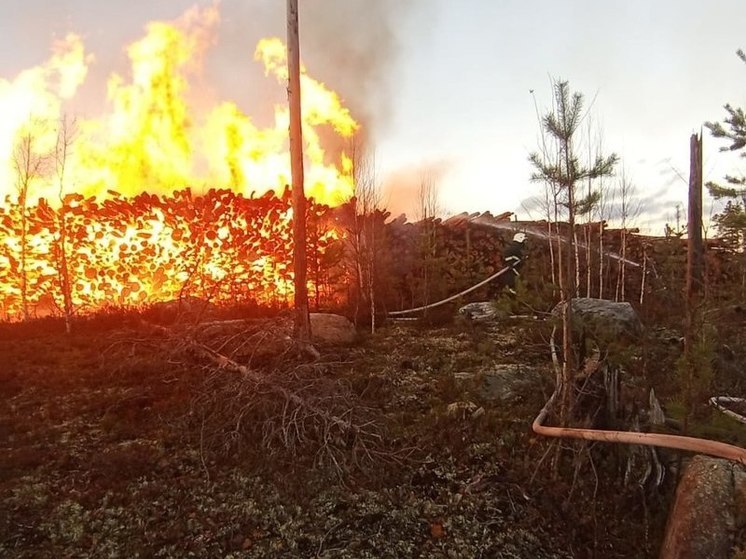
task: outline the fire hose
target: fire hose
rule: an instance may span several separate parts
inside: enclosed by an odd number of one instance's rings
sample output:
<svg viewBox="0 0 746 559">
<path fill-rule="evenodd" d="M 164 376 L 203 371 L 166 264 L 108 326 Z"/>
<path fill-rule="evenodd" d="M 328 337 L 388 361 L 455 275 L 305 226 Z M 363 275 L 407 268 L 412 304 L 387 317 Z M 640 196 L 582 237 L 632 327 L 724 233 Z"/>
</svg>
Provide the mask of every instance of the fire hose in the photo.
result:
<svg viewBox="0 0 746 559">
<path fill-rule="evenodd" d="M 626 431 L 602 430 L 582 428 L 552 427 L 543 424 L 551 410 L 563 385 L 559 375 L 553 393 L 533 422 L 532 429 L 535 433 L 550 437 L 569 438 L 614 443 L 633 444 L 662 447 L 694 452 L 731 460 L 746 466 L 746 449 L 726 443 L 693 437 L 655 433 L 645 433 Z M 553 355 L 555 359 L 554 337 L 555 331 L 553 331 L 551 341 Z M 712 400 L 723 400 L 722 396 Z"/>
<path fill-rule="evenodd" d="M 485 285 L 512 269 L 515 265 L 511 265 L 504 268 L 475 285 L 447 298 L 434 303 L 410 309 L 398 311 L 393 311 L 388 313 L 389 316 L 400 316 L 436 307 L 452 301 L 477 289 Z"/>
</svg>

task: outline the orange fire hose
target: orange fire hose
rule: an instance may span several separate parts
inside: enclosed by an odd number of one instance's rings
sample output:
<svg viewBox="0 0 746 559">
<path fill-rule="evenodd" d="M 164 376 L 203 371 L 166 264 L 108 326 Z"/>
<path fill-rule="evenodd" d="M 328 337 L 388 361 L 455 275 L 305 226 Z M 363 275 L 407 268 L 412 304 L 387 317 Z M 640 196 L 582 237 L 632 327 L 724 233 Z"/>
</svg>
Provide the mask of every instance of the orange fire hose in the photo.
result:
<svg viewBox="0 0 746 559">
<path fill-rule="evenodd" d="M 537 434 L 550 437 L 569 438 L 614 443 L 634 444 L 663 447 L 694 452 L 731 460 L 746 466 L 746 449 L 733 445 L 716 441 L 686 436 L 652 433 L 645 433 L 625 431 L 602 430 L 579 428 L 553 427 L 542 425 L 546 418 L 559 393 L 561 383 L 557 382 L 554 392 L 532 423 L 532 430 Z M 552 348 L 554 352 L 553 339 L 556 332 L 552 331 Z"/>
<path fill-rule="evenodd" d="M 746 466 L 746 449 L 737 446 L 710 440 L 686 436 L 651 433 L 573 428 L 553 427 L 542 425 L 558 393 L 556 389 L 552 396 L 532 424 L 533 431 L 538 434 L 551 437 L 569 438 L 614 443 L 634 444 L 663 447 L 694 452 L 731 460 Z"/>
</svg>

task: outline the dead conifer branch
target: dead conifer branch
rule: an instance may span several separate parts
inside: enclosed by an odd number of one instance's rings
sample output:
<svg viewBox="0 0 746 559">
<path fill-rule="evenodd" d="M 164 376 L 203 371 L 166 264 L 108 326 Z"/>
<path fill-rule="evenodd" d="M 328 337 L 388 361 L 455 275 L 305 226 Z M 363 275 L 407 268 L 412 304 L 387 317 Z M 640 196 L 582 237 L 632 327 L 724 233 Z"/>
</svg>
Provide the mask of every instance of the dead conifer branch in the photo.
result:
<svg viewBox="0 0 746 559">
<path fill-rule="evenodd" d="M 218 330 L 211 330 L 208 342 L 197 339 L 205 330 L 173 331 L 158 325 L 148 325 L 168 339 L 176 351 L 203 363 L 208 373 L 201 388 L 193 400 L 191 416 L 204 418 L 200 427 L 202 448 L 230 452 L 262 448 L 271 455 L 282 454 L 294 458 L 305 457 L 317 464 L 328 466 L 339 475 L 353 467 L 359 468 L 389 460 L 396 462 L 405 459 L 410 451 L 405 451 L 402 455 L 389 449 L 374 410 L 363 405 L 345 382 L 327 374 L 329 363 L 299 363 L 297 350 L 282 328 L 261 328 L 257 331 L 227 332 L 221 337 Z M 270 365 L 253 367 L 239 362 L 238 358 L 253 360 L 259 351 L 279 340 L 281 359 L 274 358 Z M 221 351 L 231 352 L 230 356 Z"/>
</svg>

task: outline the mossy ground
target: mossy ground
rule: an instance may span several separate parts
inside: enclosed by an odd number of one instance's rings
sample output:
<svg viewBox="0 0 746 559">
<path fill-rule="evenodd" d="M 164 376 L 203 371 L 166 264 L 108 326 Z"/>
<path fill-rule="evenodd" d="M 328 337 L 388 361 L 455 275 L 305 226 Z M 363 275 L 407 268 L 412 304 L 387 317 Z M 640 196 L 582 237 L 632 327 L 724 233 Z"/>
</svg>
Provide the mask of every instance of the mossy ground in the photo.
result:
<svg viewBox="0 0 746 559">
<path fill-rule="evenodd" d="M 106 321 L 84 325 L 67 337 L 58 323 L 2 327 L 0 347 L 0 556 L 26 558 L 95 557 L 552 557 L 656 557 L 673 482 L 652 490 L 624 480 L 624 455 L 619 449 L 595 447 L 581 450 L 571 442 L 556 472 L 545 458 L 550 442 L 533 434 L 529 425 L 553 390 L 546 327 L 534 321 L 508 320 L 496 326 L 458 323 L 438 327 L 389 323 L 351 348 L 321 347 L 323 374 L 343 382 L 387 438 L 378 449 L 382 458 L 337 470 L 314 458 L 312 445 L 290 452 L 262 446 L 261 440 L 232 444 L 205 444 L 199 404 L 205 401 L 206 364 L 176 359 L 132 319 L 115 316 Z M 508 402 L 492 400 L 479 390 L 479 377 L 495 365 L 511 363 L 537 369 L 539 380 Z M 448 405 L 468 401 L 485 413 L 450 414 Z M 474 373 L 469 381 L 458 380 L 458 373 Z"/>
</svg>

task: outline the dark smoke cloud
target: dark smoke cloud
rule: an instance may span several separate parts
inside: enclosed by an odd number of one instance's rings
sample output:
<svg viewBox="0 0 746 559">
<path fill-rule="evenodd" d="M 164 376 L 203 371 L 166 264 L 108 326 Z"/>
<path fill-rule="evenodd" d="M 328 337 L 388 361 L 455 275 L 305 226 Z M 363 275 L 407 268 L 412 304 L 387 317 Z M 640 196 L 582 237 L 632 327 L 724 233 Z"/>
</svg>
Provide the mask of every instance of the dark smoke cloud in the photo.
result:
<svg viewBox="0 0 746 559">
<path fill-rule="evenodd" d="M 368 133 L 383 130 L 390 117 L 396 77 L 395 63 L 401 48 L 404 25 L 425 0 L 299 0 L 301 53 L 302 61 L 311 76 L 321 81 L 339 94 L 356 119 L 363 124 Z M 260 66 L 251 62 L 255 45 L 261 37 L 276 36 L 284 41 L 286 36 L 286 2 L 257 0 L 245 1 L 225 0 L 220 4 L 221 22 L 218 32 L 218 49 L 220 58 L 208 63 L 218 67 L 213 71 L 214 77 L 234 90 L 239 85 L 252 104 L 262 105 L 269 88 L 275 97 L 278 91 L 284 92 L 284 84 L 266 84 Z"/>
<path fill-rule="evenodd" d="M 421 0 L 313 0 L 302 2 L 302 52 L 308 66 L 313 69 L 321 80 L 334 85 L 344 96 L 354 114 L 366 124 L 369 134 L 377 128 L 384 128 L 390 115 L 396 80 L 395 61 L 401 47 L 401 35 L 403 26 Z"/>
</svg>

